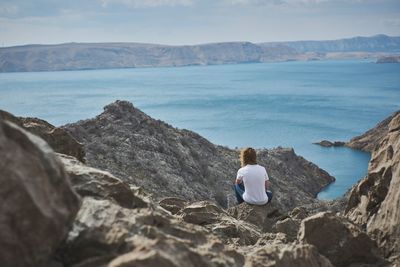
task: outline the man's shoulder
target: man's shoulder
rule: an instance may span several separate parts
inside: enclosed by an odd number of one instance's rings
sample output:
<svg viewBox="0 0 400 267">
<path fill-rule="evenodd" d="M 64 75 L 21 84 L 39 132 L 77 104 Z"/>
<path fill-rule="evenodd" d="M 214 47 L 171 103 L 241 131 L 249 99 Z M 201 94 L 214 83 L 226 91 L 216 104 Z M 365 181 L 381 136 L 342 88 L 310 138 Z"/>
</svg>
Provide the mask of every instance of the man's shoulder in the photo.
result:
<svg viewBox="0 0 400 267">
<path fill-rule="evenodd" d="M 257 167 L 263 170 L 267 170 L 266 169 L 264 166 L 257 164 Z"/>
<path fill-rule="evenodd" d="M 238 169 L 238 172 L 243 172 L 246 168 L 247 164 L 246 166 L 244 166 Z"/>
<path fill-rule="evenodd" d="M 242 167 L 237 171 L 239 172 L 243 172 L 243 171 L 259 169 L 265 171 L 266 171 L 266 168 L 264 166 L 257 164 L 255 165 L 247 165 Z"/>
</svg>

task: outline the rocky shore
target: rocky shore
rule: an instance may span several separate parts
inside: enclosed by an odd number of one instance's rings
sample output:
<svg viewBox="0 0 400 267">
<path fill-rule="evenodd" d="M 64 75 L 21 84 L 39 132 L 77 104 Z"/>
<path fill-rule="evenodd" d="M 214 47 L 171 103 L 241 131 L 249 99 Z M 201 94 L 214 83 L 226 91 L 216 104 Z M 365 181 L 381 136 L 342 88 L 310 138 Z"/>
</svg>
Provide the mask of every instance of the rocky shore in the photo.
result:
<svg viewBox="0 0 400 267">
<path fill-rule="evenodd" d="M 225 164 L 234 170 L 238 167 L 237 151 L 213 145 L 193 132 L 181 130 L 152 119 L 126 102 L 118 101 L 106 107 L 104 113 L 93 119 L 71 124 L 53 131 L 54 136 L 59 133 L 66 141 L 51 143 L 38 132 L 34 132 L 19 122 L 24 119 L 9 114 L 0 116 L 0 223 L 0 266 L 88 267 L 101 266 L 220 266 L 302 266 L 306 267 L 321 266 L 400 266 L 400 166 L 400 113 L 390 120 L 387 133 L 373 151 L 367 176 L 352 188 L 349 199 L 340 204 L 322 202 L 313 198 L 322 185 L 332 181 L 332 177 L 313 164 L 298 156 L 291 149 L 259 150 L 262 161 L 271 171 L 276 195 L 283 195 L 265 206 L 235 205 L 227 200 L 230 180 L 228 170 L 221 167 Z M 73 149 L 58 152 L 67 143 L 84 148 L 83 160 L 78 160 Z M 208 195 L 202 194 L 204 179 L 215 178 L 215 184 L 208 187 Z M 162 186 L 155 186 L 162 175 L 167 175 L 167 183 Z M 208 159 L 206 167 L 195 164 L 201 159 Z M 124 161 L 129 150 L 134 151 L 134 155 Z M 152 163 L 164 171 L 156 174 Z M 318 183 L 312 188 L 306 188 L 307 183 Z M 47 128 L 36 127 L 50 134 Z M 161 145 L 166 145 L 165 150 L 159 151 Z M 215 197 L 220 189 L 222 197 Z M 174 191 L 180 183 L 183 188 Z M 197 150 L 198 156 L 189 155 Z M 216 175 L 227 175 L 218 179 Z"/>
<path fill-rule="evenodd" d="M 393 113 L 392 115 L 380 122 L 373 128 L 369 130 L 363 134 L 355 137 L 346 143 L 346 147 L 347 146 L 354 149 L 362 150 L 368 152 L 372 152 L 382 141 L 388 135 L 390 126 L 389 125 L 394 118 L 400 114 L 400 110 Z"/>
<path fill-rule="evenodd" d="M 319 142 L 315 142 L 315 144 L 325 147 L 334 147 L 347 146 L 347 147 L 368 152 L 372 152 L 376 146 L 378 146 L 381 142 L 387 135 L 389 131 L 389 125 L 393 118 L 400 114 L 400 110 L 393 113 L 393 114 L 377 124 L 377 125 L 363 134 L 359 136 L 354 137 L 350 140 L 348 142 L 323 140 Z"/>
</svg>

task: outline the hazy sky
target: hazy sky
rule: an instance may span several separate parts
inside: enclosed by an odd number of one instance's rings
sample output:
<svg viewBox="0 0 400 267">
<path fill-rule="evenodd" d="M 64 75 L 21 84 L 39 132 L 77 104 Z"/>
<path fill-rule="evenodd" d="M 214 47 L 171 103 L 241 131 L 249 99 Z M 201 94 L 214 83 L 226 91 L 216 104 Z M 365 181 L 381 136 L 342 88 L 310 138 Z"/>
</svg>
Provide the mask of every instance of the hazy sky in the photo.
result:
<svg viewBox="0 0 400 267">
<path fill-rule="evenodd" d="M 248 41 L 255 42 L 312 39 L 319 40 L 358 36 L 369 36 L 381 33 L 392 35 L 400 35 L 400 0 L 65 0 L 61 1 L 53 0 L 0 0 L 0 46 L 7 46 L 34 43 L 93 42 L 141 42 L 171 44 L 191 44 L 226 41 Z"/>
</svg>

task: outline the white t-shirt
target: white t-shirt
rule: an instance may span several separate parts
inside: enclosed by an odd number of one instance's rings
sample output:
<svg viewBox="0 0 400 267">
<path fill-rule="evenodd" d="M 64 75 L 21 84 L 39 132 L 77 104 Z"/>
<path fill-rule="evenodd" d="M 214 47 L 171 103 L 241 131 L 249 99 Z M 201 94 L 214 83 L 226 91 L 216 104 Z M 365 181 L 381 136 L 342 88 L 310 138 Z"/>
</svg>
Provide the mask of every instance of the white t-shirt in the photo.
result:
<svg viewBox="0 0 400 267">
<path fill-rule="evenodd" d="M 251 204 L 260 205 L 266 204 L 268 201 L 268 197 L 266 193 L 265 185 L 265 181 L 269 179 L 266 169 L 264 167 L 257 164 L 253 165 L 248 164 L 238 170 L 237 175 L 237 180 L 243 181 L 245 189 L 243 196 L 244 201 Z"/>
</svg>

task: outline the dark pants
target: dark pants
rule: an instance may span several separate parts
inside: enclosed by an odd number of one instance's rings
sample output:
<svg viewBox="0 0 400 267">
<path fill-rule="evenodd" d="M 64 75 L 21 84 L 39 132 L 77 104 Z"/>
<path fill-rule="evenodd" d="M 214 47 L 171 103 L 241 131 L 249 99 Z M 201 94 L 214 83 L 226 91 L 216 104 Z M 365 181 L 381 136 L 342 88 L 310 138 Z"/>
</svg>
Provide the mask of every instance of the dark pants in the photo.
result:
<svg viewBox="0 0 400 267">
<path fill-rule="evenodd" d="M 243 197 L 243 195 L 245 191 L 244 184 L 242 183 L 240 184 L 235 184 L 234 187 L 235 192 L 238 204 L 240 204 L 244 202 Z M 266 193 L 268 197 L 268 203 L 270 203 L 273 197 L 273 195 L 271 191 L 267 190 L 266 189 Z"/>
</svg>

